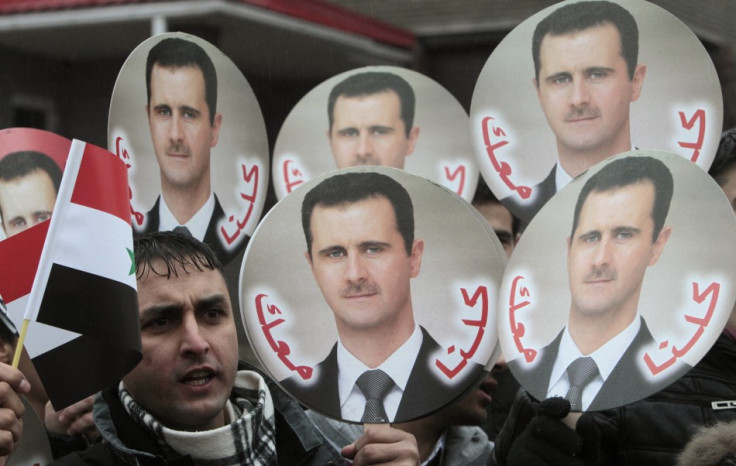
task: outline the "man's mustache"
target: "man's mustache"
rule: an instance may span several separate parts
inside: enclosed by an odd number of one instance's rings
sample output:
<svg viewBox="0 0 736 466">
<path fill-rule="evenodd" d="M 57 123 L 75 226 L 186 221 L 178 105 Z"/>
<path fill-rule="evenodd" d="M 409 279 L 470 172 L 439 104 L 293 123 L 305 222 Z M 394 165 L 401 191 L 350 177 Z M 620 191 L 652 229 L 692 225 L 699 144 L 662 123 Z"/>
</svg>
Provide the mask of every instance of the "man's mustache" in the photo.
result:
<svg viewBox="0 0 736 466">
<path fill-rule="evenodd" d="M 186 144 L 182 143 L 176 143 L 169 145 L 166 150 L 166 153 L 170 153 L 181 154 L 188 156 L 190 155 L 189 147 Z"/>
<path fill-rule="evenodd" d="M 584 278 L 584 281 L 607 280 L 614 280 L 618 277 L 616 271 L 608 267 L 595 267 L 590 271 L 588 272 Z"/>
<path fill-rule="evenodd" d="M 351 282 L 346 287 L 341 290 L 341 297 L 347 298 L 348 297 L 363 295 L 374 294 L 379 292 L 380 288 L 373 283 L 363 282 L 359 282 L 355 283 Z"/>
<path fill-rule="evenodd" d="M 570 110 L 565 116 L 565 120 L 571 120 L 592 118 L 596 118 L 600 116 L 600 111 L 596 108 L 586 105 L 584 106 L 576 107 Z"/>
</svg>

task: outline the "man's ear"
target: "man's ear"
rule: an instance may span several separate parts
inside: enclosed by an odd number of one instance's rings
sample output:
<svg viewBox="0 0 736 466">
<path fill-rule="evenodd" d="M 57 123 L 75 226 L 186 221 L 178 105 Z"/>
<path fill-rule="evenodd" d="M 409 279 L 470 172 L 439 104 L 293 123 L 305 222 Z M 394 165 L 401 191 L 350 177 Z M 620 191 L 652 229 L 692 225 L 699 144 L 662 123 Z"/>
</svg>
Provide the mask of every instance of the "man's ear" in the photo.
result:
<svg viewBox="0 0 736 466">
<path fill-rule="evenodd" d="M 650 266 L 656 264 L 670 236 L 672 231 L 672 227 L 663 227 L 659 234 L 657 239 L 654 243 L 652 256 L 648 264 Z"/>
<path fill-rule="evenodd" d="M 536 92 L 539 101 L 540 98 L 540 95 L 539 86 L 537 78 L 532 78 L 532 82 Z"/>
<path fill-rule="evenodd" d="M 417 140 L 419 136 L 420 132 L 420 126 L 413 126 L 409 133 L 408 140 L 409 142 L 406 154 L 404 155 L 408 156 L 412 154 L 415 148 Z"/>
<path fill-rule="evenodd" d="M 219 134 L 221 126 L 222 120 L 222 114 L 218 112 L 215 115 L 211 128 L 212 132 L 212 139 L 211 148 L 213 148 L 217 145 L 219 138 Z"/>
<path fill-rule="evenodd" d="M 4 340 L 0 342 L 0 362 L 9 365 L 11 364 L 13 359 L 14 353 L 14 349 L 15 345 L 12 343 Z"/>
<path fill-rule="evenodd" d="M 415 278 L 419 274 L 421 266 L 421 262 L 424 249 L 424 242 L 420 239 L 415 239 L 412 247 L 412 251 L 410 256 L 411 266 L 411 271 L 410 278 Z"/>
<path fill-rule="evenodd" d="M 647 69 L 645 64 L 640 64 L 636 66 L 632 80 L 632 89 L 631 102 L 635 101 L 639 98 L 643 85 L 644 80 L 646 73 L 646 69 Z"/>
<path fill-rule="evenodd" d="M 149 107 L 149 106 L 147 103 L 145 106 L 146 117 L 150 120 Z"/>
</svg>

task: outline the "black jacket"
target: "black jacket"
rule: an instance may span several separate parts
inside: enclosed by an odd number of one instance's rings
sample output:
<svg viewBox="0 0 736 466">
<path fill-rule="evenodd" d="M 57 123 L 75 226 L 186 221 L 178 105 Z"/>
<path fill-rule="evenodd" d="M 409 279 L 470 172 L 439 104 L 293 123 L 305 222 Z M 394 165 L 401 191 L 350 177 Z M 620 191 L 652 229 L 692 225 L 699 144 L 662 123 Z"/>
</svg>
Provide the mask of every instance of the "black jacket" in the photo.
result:
<svg viewBox="0 0 736 466">
<path fill-rule="evenodd" d="M 95 422 L 104 441 L 81 453 L 75 453 L 55 461 L 51 465 L 173 465 L 194 465 L 193 460 L 187 455 L 170 461 L 164 458 L 156 440 L 134 420 L 127 413 L 119 398 L 116 385 L 97 394 L 94 411 Z M 276 446 L 279 464 L 286 465 L 335 465 L 344 463 L 339 453 L 333 449 L 315 427 L 297 403 L 282 391 L 271 380 L 264 376 L 274 403 L 276 423 Z M 239 369 L 254 370 L 241 363 Z"/>
<path fill-rule="evenodd" d="M 736 400 L 736 341 L 723 334 L 699 363 L 671 385 L 643 400 L 613 409 L 587 413 L 594 418 L 601 432 L 600 465 L 675 465 L 676 457 L 699 427 L 713 424 L 719 421 L 736 421 L 736 408 L 726 409 L 715 409 L 712 402 L 730 400 Z M 513 406 L 509 417 L 497 439 L 496 453 L 499 464 L 505 464 L 503 456 L 508 452 L 510 446 L 533 416 L 537 401 L 522 391 Z"/>
</svg>

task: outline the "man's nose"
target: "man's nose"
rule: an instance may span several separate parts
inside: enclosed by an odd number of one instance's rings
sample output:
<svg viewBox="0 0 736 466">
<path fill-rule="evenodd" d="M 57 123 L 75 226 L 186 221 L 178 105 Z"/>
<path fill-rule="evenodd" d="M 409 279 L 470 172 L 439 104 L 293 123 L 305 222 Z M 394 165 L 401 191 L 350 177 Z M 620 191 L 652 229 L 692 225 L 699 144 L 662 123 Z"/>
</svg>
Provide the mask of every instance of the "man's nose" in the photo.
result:
<svg viewBox="0 0 736 466">
<path fill-rule="evenodd" d="M 372 142 L 367 132 L 362 132 L 358 138 L 358 148 L 357 146 L 358 155 L 363 156 L 372 154 Z"/>
<path fill-rule="evenodd" d="M 182 320 L 181 333 L 181 352 L 185 355 L 196 355 L 205 354 L 209 351 L 210 345 L 204 334 L 200 325 L 196 318 L 193 314 L 186 314 Z"/>
<path fill-rule="evenodd" d="M 366 279 L 366 268 L 363 259 L 357 255 L 353 254 L 353 255 L 348 256 L 346 268 L 346 277 L 348 281 L 353 282 L 359 282 Z"/>
<path fill-rule="evenodd" d="M 609 265 L 610 263 L 612 253 L 611 249 L 613 246 L 609 239 L 603 238 L 599 243 L 595 251 L 594 260 L 594 265 L 597 267 L 601 267 Z"/>
<path fill-rule="evenodd" d="M 590 97 L 590 93 L 587 84 L 584 79 L 574 79 L 572 84 L 571 99 L 571 104 L 576 107 L 584 105 L 589 103 Z"/>
<path fill-rule="evenodd" d="M 172 142 L 181 142 L 183 134 L 182 127 L 183 121 L 178 115 L 174 115 L 172 118 L 169 130 L 170 134 L 169 136 Z"/>
</svg>

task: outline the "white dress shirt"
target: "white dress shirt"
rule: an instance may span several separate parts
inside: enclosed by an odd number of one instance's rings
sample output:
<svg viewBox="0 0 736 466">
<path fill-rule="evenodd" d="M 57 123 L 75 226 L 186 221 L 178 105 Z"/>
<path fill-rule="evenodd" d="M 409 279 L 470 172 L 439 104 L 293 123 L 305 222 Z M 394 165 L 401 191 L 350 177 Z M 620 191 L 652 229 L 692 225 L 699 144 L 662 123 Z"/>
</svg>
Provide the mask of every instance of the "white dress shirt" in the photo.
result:
<svg viewBox="0 0 736 466">
<path fill-rule="evenodd" d="M 380 369 L 392 378 L 395 384 L 384 399 L 384 406 L 388 419 L 392 421 L 395 417 L 412 368 L 420 350 L 423 338 L 420 328 L 416 325 L 413 333 L 405 343 L 401 346 L 388 358 L 376 368 L 371 368 L 365 365 L 348 351 L 338 338 L 337 346 L 338 386 L 342 418 L 346 420 L 360 422 L 365 408 L 366 399 L 356 384 L 357 379 L 366 371 L 373 369 Z"/>
<path fill-rule="evenodd" d="M 598 368 L 599 374 L 583 389 L 582 398 L 583 411 L 588 408 L 622 356 L 636 337 L 641 327 L 641 320 L 638 313 L 633 322 L 617 335 L 595 351 L 589 355 L 583 355 L 574 342 L 567 326 L 563 331 L 556 359 L 551 374 L 547 397 L 558 396 L 565 397 L 570 386 L 569 379 L 566 370 L 573 361 L 580 357 L 588 356 L 592 357 Z"/>
<path fill-rule="evenodd" d="M 180 225 L 167 205 L 163 196 L 160 197 L 159 210 L 159 231 L 169 231 L 178 226 L 183 226 L 187 228 L 192 236 L 200 241 L 203 241 L 211 218 L 214 212 L 215 206 L 215 199 L 212 190 L 209 196 L 205 203 L 186 224 Z"/>
</svg>

